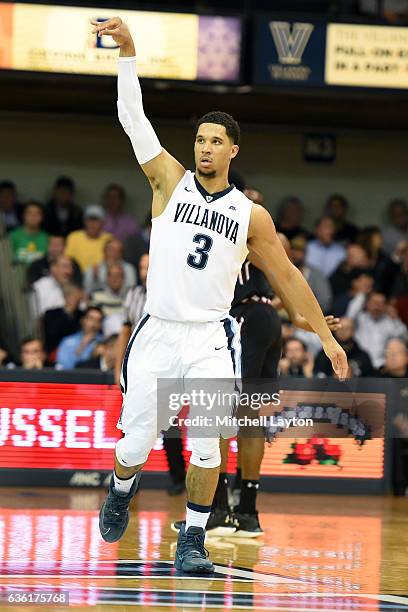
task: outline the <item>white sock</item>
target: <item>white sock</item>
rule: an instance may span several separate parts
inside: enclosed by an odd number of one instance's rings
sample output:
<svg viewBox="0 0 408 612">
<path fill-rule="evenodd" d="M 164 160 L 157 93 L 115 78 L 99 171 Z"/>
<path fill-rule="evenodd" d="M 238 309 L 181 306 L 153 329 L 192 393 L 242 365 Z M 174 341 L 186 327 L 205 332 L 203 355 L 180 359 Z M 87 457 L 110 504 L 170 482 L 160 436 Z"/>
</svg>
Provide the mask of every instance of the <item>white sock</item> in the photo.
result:
<svg viewBox="0 0 408 612">
<path fill-rule="evenodd" d="M 211 506 L 202 506 L 203 509 L 208 507 L 208 511 L 197 511 L 192 509 L 187 506 L 186 511 L 186 532 L 189 527 L 193 526 L 198 527 L 205 529 L 208 519 L 210 515 Z"/>
<path fill-rule="evenodd" d="M 137 475 L 137 473 L 133 476 L 127 479 L 120 479 L 116 474 L 114 470 L 113 474 L 114 480 L 114 491 L 122 495 L 126 495 L 129 493 L 135 479 Z"/>
</svg>

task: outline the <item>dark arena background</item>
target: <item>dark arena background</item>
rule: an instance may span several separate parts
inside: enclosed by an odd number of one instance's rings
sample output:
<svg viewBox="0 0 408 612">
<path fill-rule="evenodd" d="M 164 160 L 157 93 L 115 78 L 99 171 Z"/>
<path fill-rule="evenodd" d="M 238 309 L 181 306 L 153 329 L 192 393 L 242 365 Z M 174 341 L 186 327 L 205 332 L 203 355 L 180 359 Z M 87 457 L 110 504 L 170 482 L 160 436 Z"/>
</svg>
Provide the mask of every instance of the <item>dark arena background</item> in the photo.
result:
<svg viewBox="0 0 408 612">
<path fill-rule="evenodd" d="M 250 0 L 95 2 L 0 2 L 0 610 L 131 610 L 227 610 L 402 612 L 408 604 L 408 0 Z M 171 523 L 184 518 L 186 499 L 185 475 L 192 449 L 185 426 L 160 433 L 144 468 L 139 491 L 131 503 L 129 528 L 122 540 L 108 545 L 99 534 L 98 517 L 112 473 L 115 446 L 122 434 L 116 425 L 123 406 L 117 374 L 132 328 L 144 311 L 151 225 L 151 192 L 117 116 L 117 49 L 111 37 L 93 35 L 90 20 L 105 21 L 115 15 L 127 23 L 134 38 L 144 109 L 163 145 L 186 168 L 194 170 L 195 122 L 211 109 L 230 113 L 241 126 L 240 152 L 231 165 L 230 182 L 270 212 L 290 260 L 307 279 L 325 315 L 337 318 L 332 331 L 348 356 L 348 379 L 336 380 L 316 334 L 296 326 L 277 292 L 253 293 L 238 306 L 266 299 L 279 315 L 282 331 L 282 350 L 276 387 L 280 401 L 260 409 L 269 422 L 257 501 L 262 534 L 207 535 L 205 544 L 215 565 L 214 575 L 182 575 L 173 568 L 177 538 Z M 236 437 L 230 439 L 227 464 L 228 512 L 237 511 L 242 482 L 240 446 Z M 246 262 L 236 282 L 243 287 L 252 273 Z"/>
</svg>

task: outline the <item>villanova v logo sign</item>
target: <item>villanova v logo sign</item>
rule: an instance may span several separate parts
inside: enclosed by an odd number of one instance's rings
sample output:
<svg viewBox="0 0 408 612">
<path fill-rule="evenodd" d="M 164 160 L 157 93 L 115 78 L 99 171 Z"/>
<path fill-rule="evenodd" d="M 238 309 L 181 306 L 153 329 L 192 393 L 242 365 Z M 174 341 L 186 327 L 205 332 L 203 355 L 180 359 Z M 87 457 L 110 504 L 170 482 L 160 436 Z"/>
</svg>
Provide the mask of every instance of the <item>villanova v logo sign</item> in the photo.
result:
<svg viewBox="0 0 408 612">
<path fill-rule="evenodd" d="M 269 25 L 272 35 L 279 57 L 280 63 L 288 65 L 297 65 L 301 64 L 303 54 L 314 28 L 313 24 L 307 23 L 294 23 L 291 31 L 291 24 L 287 22 L 272 21 Z"/>
</svg>

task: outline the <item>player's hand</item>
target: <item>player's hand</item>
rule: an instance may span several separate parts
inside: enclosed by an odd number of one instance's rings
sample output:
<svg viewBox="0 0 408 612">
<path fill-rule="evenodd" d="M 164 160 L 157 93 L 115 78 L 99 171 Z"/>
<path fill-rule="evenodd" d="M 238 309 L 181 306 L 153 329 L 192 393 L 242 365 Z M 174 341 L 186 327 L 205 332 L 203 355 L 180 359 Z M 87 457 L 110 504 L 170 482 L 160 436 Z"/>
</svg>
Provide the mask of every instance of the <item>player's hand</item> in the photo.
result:
<svg viewBox="0 0 408 612">
<path fill-rule="evenodd" d="M 341 326 L 340 318 L 338 318 L 332 315 L 329 315 L 325 317 L 326 322 L 331 332 L 338 331 L 336 330 L 341 329 L 342 325 Z"/>
<path fill-rule="evenodd" d="M 292 322 L 294 326 L 309 332 L 314 332 L 313 328 L 310 325 L 302 315 L 297 312 L 295 317 L 293 317 Z M 325 320 L 331 332 L 337 331 L 341 326 L 340 319 L 331 315 L 325 316 Z"/>
<path fill-rule="evenodd" d="M 118 46 L 122 46 L 127 44 L 132 41 L 131 35 L 129 31 L 128 26 L 118 17 L 114 17 L 103 22 L 100 22 L 95 20 L 91 20 L 91 22 L 94 27 L 92 32 L 97 34 L 99 36 L 110 35 Z"/>
<path fill-rule="evenodd" d="M 347 378 L 348 370 L 348 366 L 347 357 L 345 352 L 332 335 L 331 337 L 324 341 L 322 341 L 322 346 L 324 351 L 326 355 L 330 360 L 334 371 L 336 375 L 340 380 L 344 380 Z"/>
</svg>

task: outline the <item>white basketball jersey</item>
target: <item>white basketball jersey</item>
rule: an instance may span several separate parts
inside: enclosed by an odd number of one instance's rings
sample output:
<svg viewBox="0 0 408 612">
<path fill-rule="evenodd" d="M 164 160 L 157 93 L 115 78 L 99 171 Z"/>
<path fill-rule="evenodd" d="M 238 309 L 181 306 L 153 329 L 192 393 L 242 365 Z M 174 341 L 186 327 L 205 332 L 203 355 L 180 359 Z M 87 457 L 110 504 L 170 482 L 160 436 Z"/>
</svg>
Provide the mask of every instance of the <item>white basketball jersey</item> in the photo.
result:
<svg viewBox="0 0 408 612">
<path fill-rule="evenodd" d="M 164 212 L 152 221 L 149 268 L 148 272 L 146 312 L 153 316 L 169 320 L 185 322 L 200 322 L 219 321 L 228 315 L 233 297 L 237 277 L 248 252 L 247 239 L 252 203 L 244 194 L 232 186 L 221 192 L 211 195 L 200 185 L 191 171 L 187 171 L 177 185 Z"/>
</svg>

